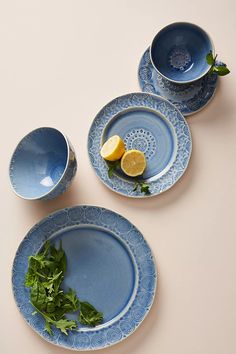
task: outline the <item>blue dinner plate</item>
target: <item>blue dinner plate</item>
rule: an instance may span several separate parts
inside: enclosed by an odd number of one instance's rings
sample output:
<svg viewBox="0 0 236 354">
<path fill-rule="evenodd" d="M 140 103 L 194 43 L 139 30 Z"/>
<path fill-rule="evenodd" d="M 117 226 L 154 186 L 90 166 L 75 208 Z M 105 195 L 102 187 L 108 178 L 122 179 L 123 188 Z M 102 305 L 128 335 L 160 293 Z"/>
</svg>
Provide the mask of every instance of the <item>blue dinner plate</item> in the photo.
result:
<svg viewBox="0 0 236 354">
<path fill-rule="evenodd" d="M 13 291 L 17 306 L 28 324 L 41 336 L 46 340 L 56 345 L 75 350 L 88 350 L 104 348 L 121 341 L 133 332 L 141 323 L 149 311 L 154 299 L 157 280 L 156 268 L 151 250 L 140 232 L 128 220 L 116 213 L 100 207 L 92 206 L 78 206 L 60 210 L 50 215 L 41 221 L 31 229 L 21 243 L 14 258 L 12 277 Z M 48 238 L 57 244 L 61 239 L 67 258 L 67 270 L 63 284 L 65 289 L 74 288 L 81 301 L 89 301 L 100 311 L 104 313 L 104 323 L 92 329 L 79 324 L 78 331 L 69 331 L 68 336 L 53 327 L 53 336 L 49 335 L 44 329 L 45 322 L 40 314 L 32 315 L 34 309 L 30 303 L 30 290 L 23 285 L 28 266 L 28 257 L 37 253 Z M 75 320 L 79 313 L 70 315 Z"/>
<path fill-rule="evenodd" d="M 120 136 L 124 141 L 127 149 L 137 149 L 144 152 L 147 162 L 147 167 L 140 181 L 148 183 L 150 192 L 149 196 L 157 195 L 165 191 L 175 184 L 183 174 L 187 167 L 190 158 L 192 146 L 190 130 L 183 116 L 176 107 L 166 100 L 159 96 L 146 93 L 132 93 L 117 98 L 110 102 L 98 113 L 93 122 L 89 132 L 88 141 L 88 151 L 91 163 L 96 173 L 103 183 L 114 191 L 120 194 L 131 197 L 147 197 L 147 195 L 141 193 L 140 189 L 134 190 L 134 186 L 135 180 L 127 176 L 120 170 L 116 170 L 112 178 L 109 178 L 107 164 L 100 155 L 100 149 L 104 142 L 110 137 L 116 134 Z"/>
<path fill-rule="evenodd" d="M 179 84 L 169 81 L 163 77 L 156 71 L 151 62 L 149 47 L 143 55 L 140 62 L 138 72 L 139 85 L 142 91 L 159 95 L 167 99 L 177 107 L 185 117 L 186 116 L 193 114 L 204 108 L 209 103 L 213 97 L 217 88 L 218 78 L 217 74 L 207 74 L 200 79 L 194 82 L 185 84 Z M 225 64 L 219 63 L 220 65 Z"/>
</svg>

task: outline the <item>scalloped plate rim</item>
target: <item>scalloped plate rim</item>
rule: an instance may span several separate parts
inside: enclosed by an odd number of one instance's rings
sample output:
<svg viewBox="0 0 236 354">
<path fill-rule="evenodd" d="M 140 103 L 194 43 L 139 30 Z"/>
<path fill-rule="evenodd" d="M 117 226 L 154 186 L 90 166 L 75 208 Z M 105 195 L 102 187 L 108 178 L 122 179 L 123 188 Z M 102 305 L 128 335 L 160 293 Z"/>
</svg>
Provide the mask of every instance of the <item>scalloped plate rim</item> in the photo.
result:
<svg viewBox="0 0 236 354">
<path fill-rule="evenodd" d="M 101 108 L 95 116 L 90 126 L 87 138 L 87 151 L 89 159 L 89 162 L 96 175 L 102 184 L 104 185 L 110 190 L 122 196 L 124 196 L 130 198 L 138 199 L 149 198 L 157 196 L 167 191 L 176 184 L 179 180 L 185 173 L 188 167 L 192 152 L 192 138 L 190 128 L 184 116 L 178 108 L 172 103 L 167 99 L 161 96 L 154 93 L 148 92 L 136 91 L 134 92 L 129 92 L 120 96 L 118 96 L 110 101 Z M 89 139 L 93 124 L 97 116 L 101 113 L 103 109 L 116 100 L 116 99 L 125 97 L 129 95 L 141 95 L 139 94 L 143 94 L 157 98 L 167 103 L 173 107 L 182 117 L 188 129 L 189 136 L 191 144 L 191 147 L 190 147 L 188 160 L 185 168 L 183 172 L 175 181 L 175 182 L 166 189 L 154 194 L 146 195 L 140 193 L 139 195 L 128 195 L 126 194 L 113 189 L 112 187 L 105 183 L 105 182 L 99 175 L 94 167 L 90 157 L 89 146 Z M 142 107 L 145 108 L 145 106 L 133 106 L 134 108 L 138 108 Z"/>
<path fill-rule="evenodd" d="M 196 110 L 195 110 L 191 112 L 183 113 L 176 107 L 181 113 L 183 116 L 188 118 L 190 116 L 194 115 L 199 112 L 206 108 L 207 105 L 211 103 L 216 94 L 217 88 L 219 84 L 219 80 L 217 79 L 216 85 L 212 95 L 206 103 Z M 168 100 L 168 99 L 153 92 L 147 92 L 142 90 L 141 80 L 139 74 L 137 76 L 137 78 L 138 84 L 141 90 L 141 92 L 146 93 L 152 94 L 164 98 L 162 99 Z M 143 57 L 147 50 L 150 49 L 150 45 L 144 52 L 141 57 L 139 61 L 138 68 L 138 73 L 140 72 L 139 71 Z M 174 105 L 173 103 L 169 101 L 172 105 Z M 201 80 L 204 76 L 200 79 L 198 80 Z M 195 82 L 191 83 L 194 84 L 194 83 Z M 206 73 L 205 75 L 207 75 Z"/>
<path fill-rule="evenodd" d="M 58 209 L 43 218 L 31 227 L 22 240 L 16 250 L 12 265 L 11 274 L 12 292 L 15 303 L 26 324 L 45 341 L 51 344 L 68 350 L 77 351 L 88 351 L 101 350 L 115 345 L 122 342 L 135 332 L 140 326 L 147 316 L 151 309 L 153 305 L 155 298 L 158 282 L 158 272 L 156 259 L 152 250 L 142 233 L 136 226 L 125 217 L 119 213 L 110 209 L 98 205 L 86 204 L 79 205 L 75 205 L 71 207 L 67 207 L 60 209 Z M 154 285 L 152 291 L 151 300 L 143 316 L 136 326 L 126 335 L 116 341 L 111 343 L 107 343 L 103 346 L 99 347 L 88 347 L 81 349 L 70 347 L 62 344 L 57 343 L 50 338 L 45 338 L 42 333 L 36 330 L 26 319 L 16 299 L 13 281 L 14 270 L 14 266 L 16 258 L 19 253 L 20 247 L 25 240 L 27 240 L 32 232 L 43 224 L 47 219 L 52 218 L 56 215 L 58 215 L 63 212 L 67 212 L 73 209 L 77 209 L 78 208 L 94 208 L 102 210 L 106 212 L 110 212 L 117 217 L 122 219 L 128 222 L 141 236 L 146 243 L 149 249 L 153 265 L 154 271 L 155 271 L 152 276 Z M 121 236 L 116 235 L 117 239 Z M 122 243 L 126 241 L 122 239 Z M 133 252 L 129 249 L 129 253 Z M 136 257 L 132 254 L 132 258 Z M 85 224 L 89 226 L 89 223 Z M 113 327 L 110 324 L 109 327 Z M 110 231 L 113 233 L 115 231 Z M 116 323 L 114 320 L 114 324 Z"/>
</svg>

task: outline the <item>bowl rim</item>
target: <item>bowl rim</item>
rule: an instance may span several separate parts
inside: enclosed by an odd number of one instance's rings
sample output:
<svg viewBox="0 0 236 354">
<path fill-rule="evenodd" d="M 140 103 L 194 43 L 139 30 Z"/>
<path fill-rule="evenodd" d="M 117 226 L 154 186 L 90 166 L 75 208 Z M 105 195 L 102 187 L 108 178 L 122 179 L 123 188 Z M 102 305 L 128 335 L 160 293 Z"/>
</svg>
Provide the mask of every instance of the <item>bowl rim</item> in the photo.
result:
<svg viewBox="0 0 236 354">
<path fill-rule="evenodd" d="M 196 24 L 191 22 L 183 21 L 176 21 L 178 22 L 173 22 L 161 28 L 156 34 L 152 40 L 150 47 L 150 59 L 153 66 L 156 71 L 163 77 L 167 80 L 174 83 L 179 84 L 185 84 L 192 83 L 200 79 L 208 73 L 210 69 L 210 64 L 209 66 L 203 73 L 196 78 L 190 80 L 180 81 L 172 79 L 166 76 L 157 69 L 152 58 L 152 54 L 154 43 L 156 39 L 160 34 L 165 29 L 174 25 L 190 25 L 196 27 L 205 34 L 209 41 L 211 45 L 211 50 L 214 57 L 215 53 L 215 47 L 213 42 L 209 34 L 203 28 Z"/>
<path fill-rule="evenodd" d="M 25 200 L 40 200 L 47 196 L 48 195 L 53 191 L 55 190 L 62 180 L 63 179 L 68 167 L 70 158 L 70 145 L 67 136 L 58 129 L 53 127 L 43 126 L 44 127 L 39 127 L 32 130 L 21 138 L 21 139 L 16 146 L 12 154 L 9 165 L 9 170 L 8 168 L 9 174 L 10 184 L 13 191 L 17 196 Z M 11 173 L 12 166 L 14 165 L 13 159 L 16 152 L 19 146 L 23 141 L 24 139 L 28 137 L 33 133 L 40 130 L 44 130 L 45 129 L 50 129 L 55 131 L 61 134 L 63 137 L 66 143 L 67 151 L 67 158 L 63 173 L 60 178 L 54 186 L 47 192 L 39 196 L 30 198 L 24 196 L 20 194 L 16 191 L 12 182 Z"/>
</svg>

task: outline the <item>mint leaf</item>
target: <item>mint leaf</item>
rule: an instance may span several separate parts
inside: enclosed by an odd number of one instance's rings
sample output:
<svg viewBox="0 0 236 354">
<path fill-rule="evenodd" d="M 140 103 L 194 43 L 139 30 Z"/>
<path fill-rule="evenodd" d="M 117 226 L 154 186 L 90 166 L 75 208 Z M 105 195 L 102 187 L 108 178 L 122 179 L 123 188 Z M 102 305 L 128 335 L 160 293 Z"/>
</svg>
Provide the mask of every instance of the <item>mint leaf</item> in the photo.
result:
<svg viewBox="0 0 236 354">
<path fill-rule="evenodd" d="M 224 76 L 230 73 L 230 70 L 225 66 L 215 66 L 214 68 L 214 72 L 215 72 L 220 76 Z"/>
<path fill-rule="evenodd" d="M 225 64 L 223 65 L 217 65 L 216 58 L 217 58 L 217 54 L 214 58 L 212 52 L 210 51 L 206 56 L 206 60 L 209 65 L 211 65 L 209 72 L 210 75 L 214 73 L 215 73 L 220 76 L 224 76 L 230 73 L 230 71 Z"/>
<path fill-rule="evenodd" d="M 214 65 L 215 64 L 215 60 L 211 51 L 206 55 L 206 60 L 209 65 Z"/>
<path fill-rule="evenodd" d="M 94 327 L 95 326 L 102 323 L 103 319 L 103 315 L 102 313 L 97 311 L 90 303 L 86 302 L 80 302 L 80 313 L 78 318 L 80 323 L 83 324 Z"/>
</svg>

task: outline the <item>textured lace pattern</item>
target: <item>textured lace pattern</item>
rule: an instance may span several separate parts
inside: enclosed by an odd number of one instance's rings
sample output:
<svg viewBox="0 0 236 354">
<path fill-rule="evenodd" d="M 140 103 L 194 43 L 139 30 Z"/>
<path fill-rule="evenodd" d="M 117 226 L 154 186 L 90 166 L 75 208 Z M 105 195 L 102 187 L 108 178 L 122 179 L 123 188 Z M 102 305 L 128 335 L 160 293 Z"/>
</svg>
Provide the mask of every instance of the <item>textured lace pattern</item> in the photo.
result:
<svg viewBox="0 0 236 354">
<path fill-rule="evenodd" d="M 22 241 L 18 249 L 13 263 L 12 280 L 14 296 L 18 307 L 28 324 L 41 336 L 46 340 L 54 344 L 67 348 L 75 350 L 88 350 L 104 348 L 121 341 L 133 332 L 141 323 L 149 311 L 154 299 L 157 279 L 156 269 L 152 253 L 147 243 L 140 232 L 126 219 L 118 214 L 104 208 L 91 206 L 79 206 L 75 207 L 63 209 L 47 217 L 33 227 Z M 68 336 L 64 335 L 57 329 L 53 329 L 53 334 L 51 337 L 44 329 L 44 321 L 40 315 L 32 315 L 33 308 L 29 301 L 29 289 L 24 286 L 24 280 L 28 265 L 28 257 L 33 254 L 37 253 L 47 239 L 48 239 L 64 228 L 79 225 L 89 225 L 87 224 L 95 225 L 106 229 L 110 231 L 123 241 L 133 257 L 137 271 L 137 276 L 138 282 L 132 300 L 125 312 L 115 318 L 112 323 L 108 323 L 98 327 L 69 332 Z"/>
<path fill-rule="evenodd" d="M 167 99 L 179 109 L 183 115 L 188 116 L 202 109 L 210 101 L 214 94 L 217 86 L 217 75 L 205 75 L 204 77 L 193 83 L 187 84 L 177 84 L 166 79 L 159 74 L 157 72 L 153 67 L 150 59 L 149 48 L 148 48 L 143 55 L 139 66 L 138 75 L 140 87 L 143 92 L 147 92 L 162 96 Z"/>
<path fill-rule="evenodd" d="M 170 123 L 176 135 L 177 141 L 177 152 L 175 160 L 166 173 L 156 180 L 149 183 L 150 187 L 151 196 L 157 195 L 165 191 L 175 184 L 185 171 L 187 167 L 190 158 L 192 146 L 190 130 L 182 114 L 168 101 L 158 96 L 146 93 L 132 93 L 117 98 L 106 105 L 96 116 L 91 126 L 88 138 L 88 151 L 91 163 L 96 173 L 103 183 L 116 192 L 129 197 L 147 197 L 138 190 L 133 192 L 134 183 L 130 180 L 126 180 L 116 175 L 111 178 L 108 177 L 107 165 L 100 155 L 101 143 L 101 138 L 104 128 L 111 118 L 125 109 L 133 107 L 145 107 L 156 111 L 163 115 Z M 132 131 L 129 137 L 125 136 L 126 143 L 132 145 L 138 132 Z M 150 135 L 149 157 L 153 153 L 156 148 L 155 144 L 152 139 L 152 135 Z M 141 148 L 146 149 L 146 140 L 142 139 L 137 141 Z M 143 131 L 141 138 L 146 137 L 148 132 Z"/>
</svg>

